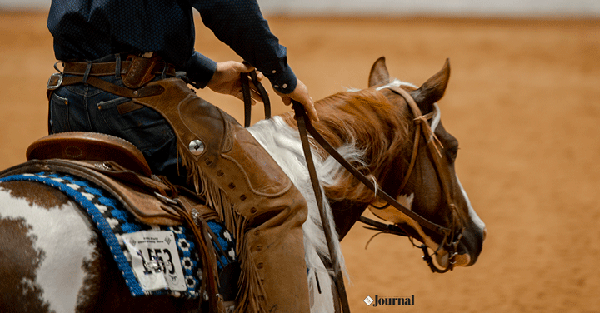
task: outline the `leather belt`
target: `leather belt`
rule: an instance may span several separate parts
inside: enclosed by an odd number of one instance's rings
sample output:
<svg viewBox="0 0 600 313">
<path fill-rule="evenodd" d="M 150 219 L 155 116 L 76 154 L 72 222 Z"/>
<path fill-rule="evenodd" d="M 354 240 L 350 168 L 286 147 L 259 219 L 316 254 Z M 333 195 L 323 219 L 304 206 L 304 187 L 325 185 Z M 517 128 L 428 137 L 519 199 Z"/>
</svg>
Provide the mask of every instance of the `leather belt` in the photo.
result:
<svg viewBox="0 0 600 313">
<path fill-rule="evenodd" d="M 156 56 L 146 57 L 139 57 L 130 55 L 126 61 L 98 62 L 63 62 L 63 71 L 53 74 L 48 81 L 47 87 L 48 91 L 48 99 L 50 99 L 52 92 L 61 86 L 65 86 L 83 83 L 120 96 L 132 98 L 145 97 L 156 95 L 161 93 L 165 90 L 159 85 L 146 85 L 155 77 L 161 74 L 163 78 L 168 76 L 172 77 L 176 77 L 176 72 L 175 67 Z M 123 86 L 117 85 L 99 78 L 99 77 L 113 76 L 122 77 Z"/>
<path fill-rule="evenodd" d="M 123 61 L 120 65 L 115 62 L 94 62 L 90 63 L 84 62 L 64 62 L 63 74 L 76 75 L 85 75 L 88 66 L 91 66 L 88 75 L 93 77 L 116 75 L 118 71 L 122 75 L 127 73 L 131 66 L 132 62 L 130 61 Z M 164 74 L 167 76 L 176 76 L 176 70 L 172 65 L 163 61 L 161 61 L 156 63 L 152 70 L 152 73 L 158 75 Z"/>
</svg>

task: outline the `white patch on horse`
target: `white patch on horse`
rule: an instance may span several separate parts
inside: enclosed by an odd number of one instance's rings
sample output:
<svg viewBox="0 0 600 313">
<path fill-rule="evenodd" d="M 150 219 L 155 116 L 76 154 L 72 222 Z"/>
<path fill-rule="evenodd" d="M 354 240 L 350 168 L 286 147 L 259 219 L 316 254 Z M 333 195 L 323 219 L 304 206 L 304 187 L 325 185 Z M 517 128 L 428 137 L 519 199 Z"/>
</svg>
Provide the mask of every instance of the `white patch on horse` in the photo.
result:
<svg viewBox="0 0 600 313">
<path fill-rule="evenodd" d="M 93 246 L 89 244 L 95 236 L 88 223 L 82 215 L 74 202 L 70 201 L 63 206 L 48 209 L 30 205 L 26 199 L 15 198 L 11 196 L 9 192 L 0 188 L 1 217 L 23 218 L 31 228 L 28 233 L 29 238 L 34 238 L 34 249 L 44 251 L 44 256 L 39 267 L 36 272 L 36 281 L 23 281 L 26 285 L 36 284 L 41 288 L 43 301 L 47 301 L 50 310 L 58 313 L 63 312 L 74 312 L 76 308 L 78 293 L 82 287 L 86 273 L 82 268 L 83 260 L 92 260 Z"/>
<path fill-rule="evenodd" d="M 391 81 L 391 82 L 383 86 L 377 87 L 376 90 L 378 91 L 382 91 L 380 90 L 388 88 L 393 87 L 408 87 L 417 88 L 416 86 L 411 83 L 401 81 L 395 78 Z M 352 87 L 347 87 L 346 90 L 348 92 L 359 92 L 363 90 L 363 89 L 356 88 Z"/>
<path fill-rule="evenodd" d="M 486 225 L 485 224 L 477 214 L 475 210 L 474 210 L 466 192 L 462 185 L 460 181 L 457 176 L 457 180 L 458 184 L 462 191 L 462 194 L 467 204 L 469 217 L 470 217 L 474 224 L 482 231 L 486 229 Z"/>
<path fill-rule="evenodd" d="M 376 88 L 377 91 L 379 91 L 386 88 L 395 87 L 400 87 L 398 88 L 404 87 L 408 87 L 417 88 L 417 86 L 416 86 L 411 83 L 407 82 L 403 82 L 395 78 L 391 81 L 391 82 L 383 86 L 379 87 Z"/>
<path fill-rule="evenodd" d="M 397 202 L 404 206 L 412 211 L 412 203 L 414 199 L 414 193 L 409 194 L 411 195 L 401 195 L 397 196 Z"/>
<path fill-rule="evenodd" d="M 434 110 L 434 114 L 432 118 L 432 121 L 431 128 L 434 133 L 439 124 L 441 120 L 441 112 L 437 103 L 436 101 L 434 104 L 433 102 Z"/>
<path fill-rule="evenodd" d="M 276 116 L 271 119 L 261 121 L 248 129 L 251 133 L 279 165 L 306 199 L 308 207 L 308 215 L 307 220 L 303 225 L 305 253 L 305 259 L 308 269 L 308 285 L 312 312 L 330 312 L 334 310 L 332 293 L 333 281 L 327 269 L 319 256 L 323 255 L 330 259 L 325 236 L 322 230 L 322 225 L 305 160 L 298 132 L 287 124 L 282 118 Z M 314 163 L 320 180 L 323 185 L 335 183 L 335 173 L 339 166 L 329 158 L 325 160 L 320 159 L 313 150 Z M 344 261 L 337 233 L 334 231 L 334 240 L 335 250 L 343 272 L 347 275 Z M 340 154 L 350 159 L 354 159 L 362 154 L 348 145 L 339 149 Z M 325 201 L 328 222 L 335 230 L 335 226 L 329 203 Z M 317 278 L 320 290 L 325 292 L 319 293 L 317 289 Z M 326 199 L 324 193 L 322 198 Z"/>
</svg>

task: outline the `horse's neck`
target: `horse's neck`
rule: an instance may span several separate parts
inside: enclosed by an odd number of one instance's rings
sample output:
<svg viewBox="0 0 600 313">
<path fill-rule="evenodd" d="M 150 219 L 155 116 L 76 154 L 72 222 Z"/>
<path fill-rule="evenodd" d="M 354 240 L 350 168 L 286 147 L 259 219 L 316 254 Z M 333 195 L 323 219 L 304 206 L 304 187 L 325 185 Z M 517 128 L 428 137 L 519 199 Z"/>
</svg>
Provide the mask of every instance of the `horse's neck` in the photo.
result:
<svg viewBox="0 0 600 313">
<path fill-rule="evenodd" d="M 330 205 L 331 205 L 333 217 L 336 227 L 340 241 L 342 240 L 354 225 L 359 219 L 362 214 L 366 209 L 368 205 L 367 203 L 362 203 L 346 201 L 332 201 Z"/>
<path fill-rule="evenodd" d="M 368 90 L 366 92 L 352 93 L 340 93 L 324 99 L 317 103 L 320 121 L 314 124 L 315 128 L 348 160 L 364 172 L 369 173 L 372 180 L 380 182 L 386 181 L 386 175 L 390 172 L 398 173 L 398 169 L 390 170 L 399 157 L 407 158 L 405 151 L 406 147 L 407 118 L 402 106 L 393 106 L 381 93 Z M 331 205 L 335 221 L 340 237 L 344 236 L 358 219 L 369 203 L 375 200 L 374 193 L 343 169 L 339 163 L 318 147 L 313 147 L 315 149 L 314 157 L 322 186 Z M 305 166 L 304 162 L 298 162 L 304 158 L 299 140 L 296 122 L 292 114 L 288 113 L 270 120 L 259 123 L 249 130 L 290 176 L 303 176 L 293 172 Z M 291 177 L 295 184 L 300 182 Z"/>
<path fill-rule="evenodd" d="M 320 121 L 313 124 L 318 132 L 351 163 L 375 182 L 395 181 L 399 178 L 388 179 L 389 173 L 404 175 L 404 168 L 398 169 L 402 159 L 409 160 L 411 148 L 409 137 L 411 119 L 406 106 L 392 104 L 382 93 L 373 88 L 362 91 L 339 93 L 321 100 L 317 103 Z M 329 171 L 331 181 L 323 184 L 328 197 L 338 201 L 346 200 L 361 203 L 369 203 L 375 200 L 374 193 L 355 178 L 330 157 L 323 161 Z M 291 127 L 296 128 L 295 121 L 291 115 L 285 115 L 284 119 Z M 327 153 L 319 147 L 315 147 L 319 156 L 328 157 Z"/>
</svg>

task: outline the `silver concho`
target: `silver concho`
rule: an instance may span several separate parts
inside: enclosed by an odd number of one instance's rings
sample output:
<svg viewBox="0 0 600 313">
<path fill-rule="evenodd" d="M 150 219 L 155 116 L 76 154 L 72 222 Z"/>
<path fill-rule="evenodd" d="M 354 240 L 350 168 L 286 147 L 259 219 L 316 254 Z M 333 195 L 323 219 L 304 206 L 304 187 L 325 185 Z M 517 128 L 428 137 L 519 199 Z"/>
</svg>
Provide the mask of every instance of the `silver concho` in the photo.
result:
<svg viewBox="0 0 600 313">
<path fill-rule="evenodd" d="M 204 151 L 205 147 L 204 143 L 200 140 L 194 140 L 190 142 L 188 147 L 191 152 L 197 153 L 201 153 Z"/>
</svg>

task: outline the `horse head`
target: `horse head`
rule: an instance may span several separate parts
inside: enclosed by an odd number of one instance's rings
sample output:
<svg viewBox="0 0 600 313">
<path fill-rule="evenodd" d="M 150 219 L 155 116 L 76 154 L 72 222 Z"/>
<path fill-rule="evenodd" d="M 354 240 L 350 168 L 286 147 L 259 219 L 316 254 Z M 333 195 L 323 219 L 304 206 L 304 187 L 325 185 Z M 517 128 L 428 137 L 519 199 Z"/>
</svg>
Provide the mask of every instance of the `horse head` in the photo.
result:
<svg viewBox="0 0 600 313">
<path fill-rule="evenodd" d="M 481 251 L 487 232 L 485 225 L 475 212 L 456 174 L 455 167 L 459 147 L 457 139 L 448 132 L 442 124 L 440 111 L 437 103 L 444 95 L 450 75 L 450 66 L 447 60 L 441 71 L 431 77 L 420 87 L 390 79 L 384 58 L 380 58 L 373 64 L 369 78 L 369 87 L 382 93 L 396 108 L 408 108 L 410 102 L 414 102 L 419 109 L 409 108 L 408 114 L 415 125 L 421 123 L 421 127 L 408 127 L 408 138 L 414 138 L 411 149 L 405 149 L 404 156 L 396 159 L 378 183 L 384 191 L 425 220 L 448 230 L 446 234 L 434 231 L 386 203 L 376 200 L 370 204 L 369 209 L 378 217 L 399 227 L 434 251 L 438 266 L 448 270 L 455 266 L 469 266 L 475 263 Z M 418 134 L 423 127 L 431 131 Z M 423 116 L 414 116 L 420 112 Z"/>
</svg>

